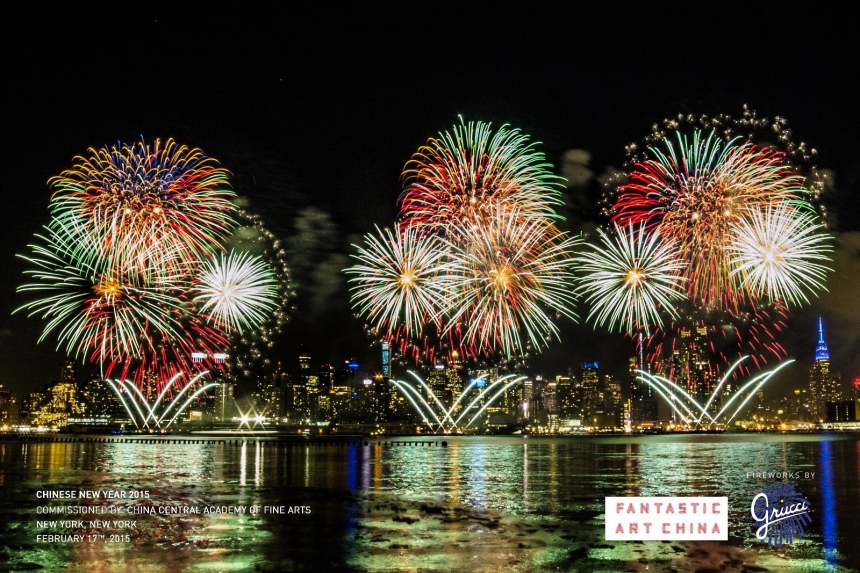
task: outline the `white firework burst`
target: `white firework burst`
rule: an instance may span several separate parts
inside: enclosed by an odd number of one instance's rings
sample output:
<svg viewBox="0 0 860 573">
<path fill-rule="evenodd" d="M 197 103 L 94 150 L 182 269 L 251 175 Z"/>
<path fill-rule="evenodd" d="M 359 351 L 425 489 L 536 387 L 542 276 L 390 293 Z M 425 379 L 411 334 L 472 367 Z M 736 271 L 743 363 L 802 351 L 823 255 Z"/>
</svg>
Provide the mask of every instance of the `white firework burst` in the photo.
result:
<svg viewBox="0 0 860 573">
<path fill-rule="evenodd" d="M 612 331 L 617 327 L 629 335 L 641 330 L 650 336 L 650 326 L 661 326 L 663 322 L 662 311 L 673 318 L 677 316 L 674 304 L 685 298 L 682 292 L 684 263 L 676 256 L 677 250 L 670 244 L 663 242 L 657 232 L 647 232 L 643 223 L 637 231 L 632 224 L 626 229 L 615 224 L 613 236 L 598 229 L 601 245 L 594 245 L 576 258 L 581 274 L 576 292 L 585 295 L 585 301 L 591 308 L 587 319 Z"/>
<path fill-rule="evenodd" d="M 742 277 L 742 287 L 755 296 L 797 305 L 809 301 L 806 294 L 825 288 L 826 275 L 831 269 L 824 263 L 830 260 L 828 253 L 832 251 L 831 238 L 808 205 L 787 201 L 777 201 L 762 210 L 751 213 L 749 217 L 737 220 L 732 230 L 732 241 L 727 248 L 733 264 L 733 274 Z"/>
<path fill-rule="evenodd" d="M 449 291 L 450 280 L 445 245 L 435 236 L 424 234 L 415 226 L 398 227 L 393 230 L 377 228 L 377 233 L 365 235 L 365 247 L 358 247 L 358 255 L 351 255 L 361 262 L 343 271 L 352 276 L 348 282 L 353 283 L 351 301 L 360 316 L 364 316 L 379 329 L 392 332 L 405 325 L 407 336 L 419 334 L 426 323 L 437 323 Z"/>
<path fill-rule="evenodd" d="M 246 252 L 231 251 L 228 255 L 215 256 L 207 264 L 201 276 L 195 301 L 202 303 L 201 312 L 217 322 L 228 325 L 241 333 L 246 329 L 253 330 L 265 323 L 278 306 L 278 282 L 268 264 L 261 258 Z"/>
</svg>

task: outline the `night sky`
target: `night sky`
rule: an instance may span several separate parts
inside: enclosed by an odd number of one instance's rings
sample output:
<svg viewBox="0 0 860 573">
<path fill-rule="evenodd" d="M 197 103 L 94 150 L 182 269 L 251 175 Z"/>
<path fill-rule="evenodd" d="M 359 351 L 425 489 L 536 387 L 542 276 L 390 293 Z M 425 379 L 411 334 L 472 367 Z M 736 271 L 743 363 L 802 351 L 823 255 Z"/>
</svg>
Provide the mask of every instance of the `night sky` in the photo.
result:
<svg viewBox="0 0 860 573">
<path fill-rule="evenodd" d="M 642 140 L 655 122 L 678 113 L 740 115 L 745 103 L 764 117 L 785 116 L 796 138 L 818 149 L 817 165 L 832 172 L 836 184 L 824 199 L 838 244 L 828 293 L 792 314 L 782 341 L 797 364 L 777 383 L 787 388 L 804 381 L 814 352 L 816 316 L 824 315 L 833 366 L 848 381 L 860 375 L 860 170 L 856 81 L 857 41 L 845 13 L 739 11 L 714 3 L 698 12 L 634 12 L 624 7 L 567 3 L 525 11 L 475 6 L 444 7 L 434 4 L 413 13 L 384 11 L 363 3 L 346 10 L 329 5 L 276 12 L 168 12 L 142 5 L 132 17 L 79 12 L 7 16 L 2 37 L 6 141 L 3 165 L 6 202 L 0 254 L 4 269 L 0 285 L 0 385 L 17 392 L 33 391 L 57 376 L 64 356 L 54 350 L 55 338 L 38 344 L 42 321 L 11 312 L 26 300 L 15 292 L 26 264 L 17 257 L 48 218 L 49 178 L 72 166 L 72 158 L 91 147 L 169 137 L 203 150 L 232 172 L 234 188 L 307 265 L 293 271 L 305 289 L 291 327 L 270 356 L 295 371 L 299 343 L 306 343 L 318 364 L 355 357 L 372 369 L 374 360 L 359 321 L 351 317 L 342 269 L 362 234 L 394 221 L 403 165 L 427 138 L 463 119 L 513 125 L 532 137 L 559 173 L 566 150 L 588 150 L 592 175 L 570 199 L 568 230 L 603 223 L 596 214 L 600 175 L 623 165 L 625 144 Z M 531 362 L 534 371 L 550 376 L 596 358 L 611 371 L 624 367 L 632 346 L 627 340 L 562 322 L 562 340 Z"/>
</svg>

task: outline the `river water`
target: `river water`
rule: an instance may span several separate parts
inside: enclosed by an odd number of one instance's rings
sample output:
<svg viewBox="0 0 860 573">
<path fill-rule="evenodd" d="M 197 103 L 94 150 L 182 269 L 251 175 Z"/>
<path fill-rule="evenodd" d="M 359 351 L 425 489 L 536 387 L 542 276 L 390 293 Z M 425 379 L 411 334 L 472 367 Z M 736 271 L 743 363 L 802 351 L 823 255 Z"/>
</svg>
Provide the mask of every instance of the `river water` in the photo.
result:
<svg viewBox="0 0 860 573">
<path fill-rule="evenodd" d="M 699 571 L 860 571 L 860 437 L 856 434 L 699 434 L 628 437 L 415 437 L 342 443 L 278 443 L 262 438 L 232 438 L 228 444 L 156 441 L 152 443 L 0 442 L 0 571 L 41 567 L 43 571 L 392 571 Z M 729 504 L 729 541 L 605 541 L 604 498 L 610 496 L 727 496 Z M 812 519 L 802 540 L 776 548 L 756 541 L 749 511 L 753 496 L 775 482 L 773 473 L 789 472 L 788 481 L 810 502 Z M 51 492 L 114 492 L 109 499 L 41 498 Z M 57 514 L 83 506 L 107 514 Z"/>
</svg>

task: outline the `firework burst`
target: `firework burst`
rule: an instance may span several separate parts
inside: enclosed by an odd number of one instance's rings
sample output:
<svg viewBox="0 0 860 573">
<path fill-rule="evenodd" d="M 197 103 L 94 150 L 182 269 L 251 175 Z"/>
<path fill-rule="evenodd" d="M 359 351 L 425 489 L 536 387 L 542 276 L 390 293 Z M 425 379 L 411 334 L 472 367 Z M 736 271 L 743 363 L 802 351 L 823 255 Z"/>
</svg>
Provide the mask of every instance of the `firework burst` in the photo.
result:
<svg viewBox="0 0 860 573">
<path fill-rule="evenodd" d="M 223 323 L 236 330 L 240 335 L 245 330 L 252 330 L 263 324 L 277 307 L 277 282 L 270 266 L 261 258 L 246 252 L 237 253 L 232 251 L 227 255 L 214 256 L 206 265 L 200 277 L 200 283 L 195 290 L 199 293 L 194 300 L 202 305 L 200 311 L 217 323 Z"/>
<path fill-rule="evenodd" d="M 677 318 L 675 304 L 684 298 L 682 290 L 684 280 L 680 274 L 685 265 L 677 258 L 673 244 L 663 242 L 657 232 L 648 233 L 642 223 L 636 231 L 631 223 L 627 229 L 615 226 L 613 236 L 598 229 L 602 245 L 593 247 L 575 258 L 581 278 L 577 292 L 585 296 L 585 301 L 590 307 L 588 319 L 594 321 L 596 325 L 608 325 L 610 331 L 614 330 L 616 325 L 630 336 L 640 330 L 650 336 L 650 325 L 661 327 L 663 323 L 662 311 L 671 319 Z"/>
<path fill-rule="evenodd" d="M 75 167 L 48 181 L 55 192 L 51 202 L 52 229 L 67 236 L 74 242 L 98 253 L 99 261 L 108 266 L 130 266 L 164 268 L 163 251 L 184 253 L 176 261 L 205 258 L 208 252 L 219 247 L 235 226 L 235 193 L 228 187 L 227 172 L 199 150 L 181 146 L 170 138 L 164 145 L 158 140 L 151 146 L 141 141 L 134 145 L 123 144 L 111 148 L 89 149 L 90 157 L 77 157 Z"/>
<path fill-rule="evenodd" d="M 580 238 L 567 236 L 546 220 L 523 218 L 516 208 L 507 209 L 497 204 L 483 224 L 468 223 L 458 231 L 460 239 L 456 245 L 450 244 L 454 261 L 451 270 L 454 280 L 447 331 L 459 325 L 463 331 L 463 342 L 478 354 L 500 350 L 509 358 L 524 348 L 522 332 L 534 348 L 547 346 L 547 339 L 559 335 L 553 319 L 556 313 L 577 320 L 573 309 L 576 298 L 570 287 L 574 280 L 572 251 L 581 244 Z"/>
<path fill-rule="evenodd" d="M 829 267 L 821 263 L 830 260 L 827 254 L 832 251 L 828 235 L 820 232 L 823 228 L 812 211 L 786 202 L 769 205 L 766 210 L 753 213 L 749 218 L 737 221 L 733 230 L 733 239 L 727 248 L 734 264 L 733 273 L 742 277 L 742 286 L 756 297 L 773 301 L 780 300 L 788 304 L 800 305 L 809 302 L 805 291 L 813 292 L 825 288 L 824 284 Z"/>
<path fill-rule="evenodd" d="M 358 247 L 358 255 L 353 255 L 360 263 L 344 271 L 352 276 L 352 303 L 361 316 L 365 316 L 377 328 L 392 334 L 402 326 L 406 329 L 405 335 L 407 339 L 420 333 L 426 323 L 438 323 L 446 305 L 451 282 L 449 262 L 444 244 L 434 236 L 421 233 L 417 227 L 395 227 L 394 231 L 377 229 L 377 233 L 365 235 L 365 247 Z"/>
<path fill-rule="evenodd" d="M 77 158 L 77 166 L 50 181 L 55 192 L 51 202 L 52 217 L 45 236 L 30 245 L 30 254 L 22 257 L 34 267 L 24 272 L 31 280 L 17 290 L 39 296 L 19 308 L 46 321 L 41 340 L 53 334 L 68 355 L 81 356 L 100 366 L 105 377 L 116 371 L 140 385 L 154 383 L 159 390 L 168 380 L 206 366 L 192 365 L 192 353 L 214 356 L 231 349 L 231 340 L 265 330 L 276 315 L 279 325 L 286 297 L 280 283 L 289 277 L 254 254 L 223 255 L 238 225 L 234 193 L 227 187 L 226 172 L 199 151 L 169 142 L 164 146 L 140 144 L 91 151 L 90 159 Z"/>
<path fill-rule="evenodd" d="M 760 368 L 770 360 L 786 355 L 778 340 L 788 314 L 787 304 L 805 303 L 807 294 L 823 287 L 828 237 L 814 215 L 814 206 L 825 186 L 825 178 L 807 163 L 817 152 L 804 143 L 794 141 L 784 119 L 763 119 L 745 107 L 742 118 L 680 115 L 655 125 L 643 145 L 632 144 L 627 147 L 627 174 L 616 180 L 606 197 L 606 215 L 617 225 L 641 224 L 675 246 L 677 259 L 683 263 L 681 273 L 686 300 L 675 301 L 677 317 L 649 338 L 651 360 L 661 360 L 665 352 L 676 352 L 695 338 L 697 347 L 727 364 L 735 356 L 750 355 L 750 363 Z M 737 373 L 748 371 L 742 364 Z"/>
<path fill-rule="evenodd" d="M 639 163 L 629 177 L 629 182 L 621 187 L 613 220 L 623 225 L 642 223 L 676 245 L 680 258 L 687 262 L 684 274 L 689 298 L 706 307 L 725 308 L 737 307 L 740 285 L 727 258 L 727 249 L 732 238 L 733 225 L 748 218 L 773 202 L 799 199 L 804 192 L 803 179 L 782 164 L 783 153 L 760 149 L 750 144 L 740 144 L 738 140 L 722 141 L 713 131 L 706 136 L 696 130 L 691 140 L 679 133 L 676 142 L 666 139 L 662 142 L 665 150 L 655 147 L 650 148 L 653 158 Z"/>
<path fill-rule="evenodd" d="M 498 203 L 516 206 L 521 216 L 557 219 L 552 207 L 561 204 L 561 178 L 551 173 L 549 164 L 526 135 L 505 125 L 494 131 L 489 123 L 465 122 L 461 119 L 460 124 L 430 140 L 415 154 L 403 173 L 405 187 L 400 199 L 400 217 L 403 224 L 410 225 L 415 224 L 438 231 L 449 230 L 448 223 L 455 221 L 465 222 L 483 219 Z"/>
</svg>

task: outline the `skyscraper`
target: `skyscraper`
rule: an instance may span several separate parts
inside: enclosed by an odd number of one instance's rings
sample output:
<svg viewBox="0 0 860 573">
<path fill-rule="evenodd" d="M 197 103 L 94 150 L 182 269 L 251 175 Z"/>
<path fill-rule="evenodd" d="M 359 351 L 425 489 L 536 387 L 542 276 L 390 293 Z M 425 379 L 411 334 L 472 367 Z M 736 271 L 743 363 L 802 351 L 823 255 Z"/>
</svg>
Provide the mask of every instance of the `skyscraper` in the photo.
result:
<svg viewBox="0 0 860 573">
<path fill-rule="evenodd" d="M 388 342 L 382 342 L 381 361 L 382 359 L 382 375 L 387 379 L 391 377 L 390 364 L 390 346 Z"/>
<path fill-rule="evenodd" d="M 651 385 L 637 371 L 645 368 L 644 361 L 644 352 L 640 352 L 640 356 L 629 358 L 630 402 L 630 423 L 633 428 L 652 427 L 659 422 L 657 396 Z"/>
<path fill-rule="evenodd" d="M 841 398 L 841 381 L 838 374 L 834 375 L 830 370 L 829 350 L 824 339 L 823 319 L 819 316 L 818 327 L 818 342 L 815 352 L 815 360 L 811 369 L 809 382 L 813 420 L 820 421 L 825 420 L 826 412 L 826 407 L 828 403 L 838 402 Z"/>
<path fill-rule="evenodd" d="M 583 419 L 588 421 L 584 425 L 589 426 L 593 424 L 595 416 L 603 413 L 603 400 L 600 394 L 599 374 L 598 371 L 599 366 L 597 362 L 591 363 L 583 363 L 580 377 L 582 389 L 582 399 Z"/>
</svg>

